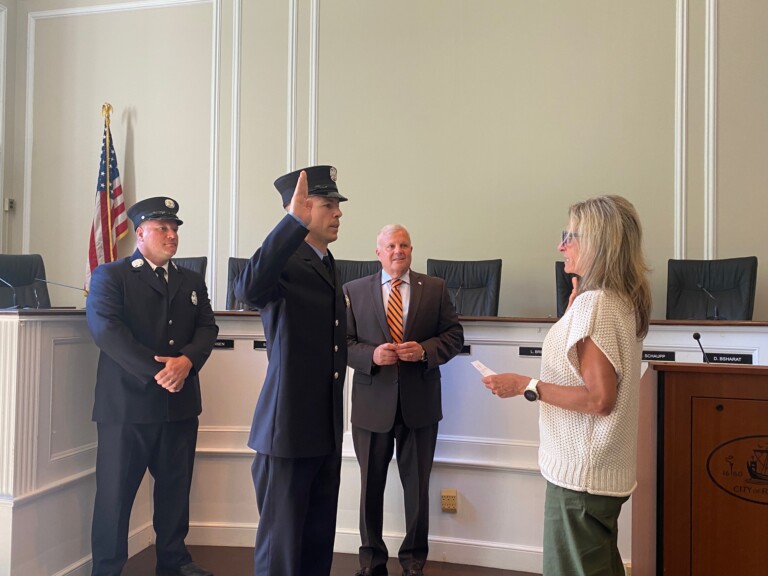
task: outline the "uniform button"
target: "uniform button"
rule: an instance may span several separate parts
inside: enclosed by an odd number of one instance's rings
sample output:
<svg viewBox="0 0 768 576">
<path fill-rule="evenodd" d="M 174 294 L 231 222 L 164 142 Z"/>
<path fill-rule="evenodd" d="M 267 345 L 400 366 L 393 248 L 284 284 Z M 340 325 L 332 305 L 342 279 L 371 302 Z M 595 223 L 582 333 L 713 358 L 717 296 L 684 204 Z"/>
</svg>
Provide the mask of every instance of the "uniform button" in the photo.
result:
<svg viewBox="0 0 768 576">
<path fill-rule="evenodd" d="M 334 348 L 334 352 L 338 352 L 338 345 L 335 345 Z"/>
<path fill-rule="evenodd" d="M 171 346 L 175 344 L 175 342 L 172 338 L 170 341 L 169 339 L 169 345 L 171 345 Z"/>
<path fill-rule="evenodd" d="M 334 379 L 338 380 L 339 374 L 338 372 L 334 372 Z"/>
<path fill-rule="evenodd" d="M 338 326 L 339 324 L 338 318 L 336 321 L 335 319 L 335 326 Z"/>
<path fill-rule="evenodd" d="M 168 322 L 169 325 L 172 325 L 173 324 L 173 320 L 171 318 Z"/>
</svg>

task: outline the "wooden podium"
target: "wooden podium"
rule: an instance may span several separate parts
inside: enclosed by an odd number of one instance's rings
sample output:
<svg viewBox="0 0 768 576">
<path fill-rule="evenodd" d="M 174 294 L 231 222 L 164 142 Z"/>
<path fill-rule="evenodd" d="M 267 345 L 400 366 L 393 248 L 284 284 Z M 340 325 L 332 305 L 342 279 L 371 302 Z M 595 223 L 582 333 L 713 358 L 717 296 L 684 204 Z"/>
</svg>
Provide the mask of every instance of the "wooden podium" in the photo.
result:
<svg viewBox="0 0 768 576">
<path fill-rule="evenodd" d="M 768 540 L 768 367 L 707 364 L 659 363 L 651 366 L 642 380 L 638 453 L 638 487 L 633 497 L 632 520 L 632 564 L 634 576 L 708 576 L 768 574 L 765 545 Z"/>
</svg>

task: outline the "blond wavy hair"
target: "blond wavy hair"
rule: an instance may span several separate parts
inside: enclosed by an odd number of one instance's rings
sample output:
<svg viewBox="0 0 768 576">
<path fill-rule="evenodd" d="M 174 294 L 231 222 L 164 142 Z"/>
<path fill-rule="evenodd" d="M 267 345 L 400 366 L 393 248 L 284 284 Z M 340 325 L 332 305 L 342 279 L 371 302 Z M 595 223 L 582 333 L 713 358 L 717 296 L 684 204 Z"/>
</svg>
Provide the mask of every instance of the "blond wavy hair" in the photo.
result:
<svg viewBox="0 0 768 576">
<path fill-rule="evenodd" d="M 642 228 L 636 209 L 627 199 L 616 195 L 606 195 L 585 200 L 572 205 L 569 210 L 570 230 L 576 234 L 579 245 L 579 267 L 582 273 L 578 286 L 579 293 L 591 290 L 603 290 L 617 293 L 633 305 L 636 315 L 636 335 L 642 339 L 648 332 L 651 304 L 651 291 L 647 275 L 649 271 L 642 249 Z"/>
</svg>

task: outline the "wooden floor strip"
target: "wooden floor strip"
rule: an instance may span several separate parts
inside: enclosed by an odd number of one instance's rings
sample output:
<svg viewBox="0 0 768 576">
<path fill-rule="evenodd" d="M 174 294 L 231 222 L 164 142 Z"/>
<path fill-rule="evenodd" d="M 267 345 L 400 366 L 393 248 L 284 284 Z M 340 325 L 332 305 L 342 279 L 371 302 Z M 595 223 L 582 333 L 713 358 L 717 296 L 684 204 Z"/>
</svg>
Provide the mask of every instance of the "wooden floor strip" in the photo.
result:
<svg viewBox="0 0 768 576">
<path fill-rule="evenodd" d="M 213 572 L 215 576 L 248 576 L 253 574 L 253 548 L 237 547 L 191 546 L 189 548 L 195 562 Z M 428 561 L 425 567 L 425 576 L 535 576 L 537 575 L 515 571 Z M 152 576 L 155 572 L 155 551 L 153 545 L 129 560 L 123 572 L 123 576 Z M 336 553 L 334 559 L 331 576 L 353 576 L 358 567 L 357 555 Z M 388 566 L 390 575 L 399 576 L 402 572 L 396 559 L 390 559 Z"/>
</svg>

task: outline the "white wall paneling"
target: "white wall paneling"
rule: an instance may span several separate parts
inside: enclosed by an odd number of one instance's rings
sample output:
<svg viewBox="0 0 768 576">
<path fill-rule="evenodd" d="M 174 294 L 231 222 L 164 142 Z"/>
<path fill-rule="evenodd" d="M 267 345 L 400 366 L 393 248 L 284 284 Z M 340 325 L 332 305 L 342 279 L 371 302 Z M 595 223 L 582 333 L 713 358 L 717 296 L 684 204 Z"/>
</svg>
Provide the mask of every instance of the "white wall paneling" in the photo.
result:
<svg viewBox="0 0 768 576">
<path fill-rule="evenodd" d="M 241 91 L 240 87 L 241 79 L 242 29 L 242 0 L 234 0 L 232 23 L 232 104 L 231 124 L 230 181 L 229 248 L 229 255 L 238 255 L 238 241 L 240 202 L 240 128 L 239 124 L 241 100 Z M 216 300 L 212 294 L 211 300 L 215 304 Z M 214 265 L 213 270 L 217 270 Z"/>
<path fill-rule="evenodd" d="M 4 351 L 0 375 L 0 461 L 2 468 L 0 479 L 0 573 L 12 576 L 86 575 L 90 573 L 90 530 L 95 484 L 94 472 L 96 448 L 95 424 L 90 419 L 98 353 L 87 330 L 84 314 L 76 312 L 65 313 L 35 312 L 28 314 L 0 313 L 0 350 Z M 139 491 L 131 522 L 130 549 L 132 554 L 145 548 L 152 538 L 149 482 L 145 480 Z"/>
<path fill-rule="evenodd" d="M 8 30 L 8 9 L 4 6 L 0 5 L 0 205 L 2 205 L 0 216 L 0 253 L 6 252 L 7 237 L 7 217 L 4 204 L 6 199 L 5 192 L 6 162 L 5 157 L 8 144 L 6 137 L 6 125 L 7 109 L 6 105 L 7 69 L 7 46 L 9 41 Z"/>
<path fill-rule="evenodd" d="M 706 29 L 705 68 L 705 134 L 704 151 L 705 169 L 704 238 L 704 254 L 706 259 L 713 259 L 717 257 L 717 220 L 717 93 L 717 74 L 718 52 L 717 36 L 718 24 L 718 0 L 706 0 Z"/>
<path fill-rule="evenodd" d="M 221 137 L 220 130 L 220 108 L 221 88 L 220 84 L 221 52 L 221 0 L 211 0 L 213 4 L 213 14 L 211 30 L 212 44 L 211 89 L 210 166 L 209 195 L 208 206 L 209 213 L 208 224 L 208 243 L 209 279 L 216 279 L 215 273 L 218 263 L 218 220 L 217 216 L 219 211 L 219 145 Z M 217 292 L 217 282 L 208 280 L 209 296 L 212 302 L 216 302 Z"/>
<path fill-rule="evenodd" d="M 688 72 L 688 0 L 677 0 L 676 22 L 675 109 L 675 201 L 674 205 L 675 219 L 675 232 L 674 259 L 684 259 L 686 254 L 686 209 L 687 187 L 687 94 Z"/>
</svg>

